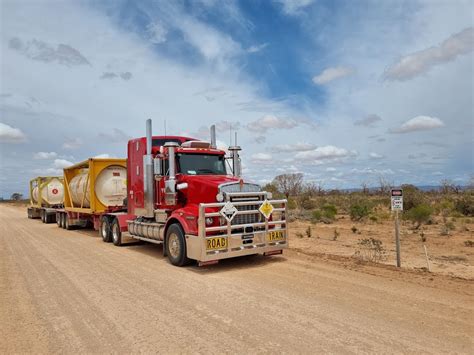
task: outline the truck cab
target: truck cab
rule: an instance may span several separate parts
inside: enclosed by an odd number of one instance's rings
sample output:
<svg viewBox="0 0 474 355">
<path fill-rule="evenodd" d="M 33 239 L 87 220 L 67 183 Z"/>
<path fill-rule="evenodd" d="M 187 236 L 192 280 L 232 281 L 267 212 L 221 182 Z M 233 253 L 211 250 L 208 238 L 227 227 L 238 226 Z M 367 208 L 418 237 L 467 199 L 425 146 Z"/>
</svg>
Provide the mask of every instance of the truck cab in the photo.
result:
<svg viewBox="0 0 474 355">
<path fill-rule="evenodd" d="M 216 148 L 215 130 L 211 128 L 211 143 L 187 137 L 173 136 L 151 136 L 151 121 L 147 121 L 147 136 L 130 140 L 128 144 L 128 203 L 128 214 L 135 217 L 126 221 L 127 227 L 112 232 L 114 244 L 120 245 L 121 231 L 128 230 L 127 236 L 137 239 L 164 245 L 164 253 L 173 265 L 182 266 L 195 259 L 200 265 L 213 264 L 224 258 L 261 253 L 265 255 L 280 254 L 287 245 L 286 200 L 272 200 L 271 193 L 262 191 L 259 185 L 243 181 L 240 175 L 240 147 L 236 146 L 229 147 L 230 156 L 226 156 L 226 151 Z"/>
</svg>

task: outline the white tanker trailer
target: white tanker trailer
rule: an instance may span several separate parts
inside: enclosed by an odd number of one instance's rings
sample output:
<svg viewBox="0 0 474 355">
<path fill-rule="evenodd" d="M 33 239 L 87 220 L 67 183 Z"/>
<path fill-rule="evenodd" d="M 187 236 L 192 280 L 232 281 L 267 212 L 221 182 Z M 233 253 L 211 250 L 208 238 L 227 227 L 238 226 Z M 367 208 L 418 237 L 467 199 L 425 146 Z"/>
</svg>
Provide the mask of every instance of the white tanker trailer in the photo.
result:
<svg viewBox="0 0 474 355">
<path fill-rule="evenodd" d="M 126 210 L 125 201 L 127 197 L 127 176 L 126 159 L 93 158 L 64 169 L 64 183 L 65 187 L 64 208 L 57 211 L 57 225 L 66 229 L 70 229 L 75 226 L 82 227 L 93 225 L 95 229 L 99 229 L 101 216 L 105 213 L 121 212 Z"/>
<path fill-rule="evenodd" d="M 56 216 L 56 212 L 58 209 L 63 207 L 64 195 L 63 177 L 45 177 L 41 176 L 30 180 L 29 188 L 30 202 L 30 206 L 28 206 L 27 211 L 28 218 L 40 218 L 45 223 L 55 222 Z"/>
</svg>

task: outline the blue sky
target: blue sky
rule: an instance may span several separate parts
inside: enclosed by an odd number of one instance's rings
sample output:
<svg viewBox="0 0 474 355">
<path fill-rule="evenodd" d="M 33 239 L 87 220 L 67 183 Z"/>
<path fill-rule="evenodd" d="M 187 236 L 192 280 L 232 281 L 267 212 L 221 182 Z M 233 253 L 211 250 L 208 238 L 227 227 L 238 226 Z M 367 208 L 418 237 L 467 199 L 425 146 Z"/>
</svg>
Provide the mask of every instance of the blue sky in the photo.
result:
<svg viewBox="0 0 474 355">
<path fill-rule="evenodd" d="M 153 117 L 155 134 L 162 134 L 165 119 L 169 133 L 191 135 L 208 140 L 208 126 L 216 123 L 221 147 L 228 145 L 230 127 L 238 132 L 246 178 L 263 184 L 282 172 L 302 172 L 306 180 L 319 183 L 328 188 L 358 187 L 363 183 L 376 186 L 381 178 L 393 183 L 437 184 L 441 179 L 450 179 L 459 184 L 466 184 L 474 172 L 473 161 L 473 3 L 469 1 L 361 1 L 285 0 L 250 1 L 216 0 L 174 1 L 3 1 L 1 5 L 0 166 L 0 195 L 7 196 L 16 191 L 25 192 L 28 178 L 44 174 L 60 174 L 63 167 L 93 156 L 125 156 L 127 139 L 144 135 L 144 119 Z"/>
</svg>

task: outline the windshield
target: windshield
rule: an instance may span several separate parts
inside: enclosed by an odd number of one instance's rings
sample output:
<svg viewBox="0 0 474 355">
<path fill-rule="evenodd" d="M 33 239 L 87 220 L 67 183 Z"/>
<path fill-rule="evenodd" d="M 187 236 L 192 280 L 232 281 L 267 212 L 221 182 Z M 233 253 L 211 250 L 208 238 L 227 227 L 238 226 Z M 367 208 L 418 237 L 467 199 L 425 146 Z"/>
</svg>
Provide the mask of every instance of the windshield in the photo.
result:
<svg viewBox="0 0 474 355">
<path fill-rule="evenodd" d="M 226 175 L 225 160 L 223 155 L 195 154 L 177 154 L 177 162 L 178 168 L 180 173 L 190 175 Z"/>
</svg>

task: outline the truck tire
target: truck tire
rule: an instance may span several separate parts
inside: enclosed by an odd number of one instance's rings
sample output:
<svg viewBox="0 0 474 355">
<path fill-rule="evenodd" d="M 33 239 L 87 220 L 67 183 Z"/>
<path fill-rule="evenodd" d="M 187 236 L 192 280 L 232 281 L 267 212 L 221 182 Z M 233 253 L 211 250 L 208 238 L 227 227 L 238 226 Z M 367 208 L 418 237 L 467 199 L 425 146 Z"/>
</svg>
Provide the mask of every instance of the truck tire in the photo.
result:
<svg viewBox="0 0 474 355">
<path fill-rule="evenodd" d="M 44 210 L 40 210 L 40 218 L 42 222 L 42 223 L 46 223 L 45 215 L 45 211 Z"/>
<path fill-rule="evenodd" d="M 65 229 L 65 218 L 66 214 L 65 213 L 61 213 L 60 222 L 60 227 L 63 229 Z"/>
<path fill-rule="evenodd" d="M 56 222 L 58 227 L 61 227 L 61 213 L 56 213 Z"/>
<path fill-rule="evenodd" d="M 72 225 L 70 225 L 70 221 L 69 217 L 66 212 L 64 215 L 64 227 L 66 230 L 70 230 L 72 229 Z"/>
<path fill-rule="evenodd" d="M 190 259 L 187 258 L 186 245 L 184 233 L 181 226 L 177 223 L 171 225 L 168 229 L 166 233 L 166 241 L 165 243 L 166 253 L 171 264 L 177 266 L 183 266 L 190 263 Z"/>
<path fill-rule="evenodd" d="M 122 243 L 121 238 L 121 231 L 119 223 L 117 219 L 118 218 L 114 218 L 112 223 L 111 226 L 111 232 L 113 244 L 116 246 L 121 246 Z"/>
<path fill-rule="evenodd" d="M 28 207 L 27 212 L 28 219 L 31 219 L 32 217 L 32 213 L 30 207 L 29 209 Z"/>
<path fill-rule="evenodd" d="M 100 222 L 100 234 L 102 238 L 103 242 L 110 243 L 112 240 L 111 229 L 110 220 L 106 216 L 102 216 Z"/>
</svg>

